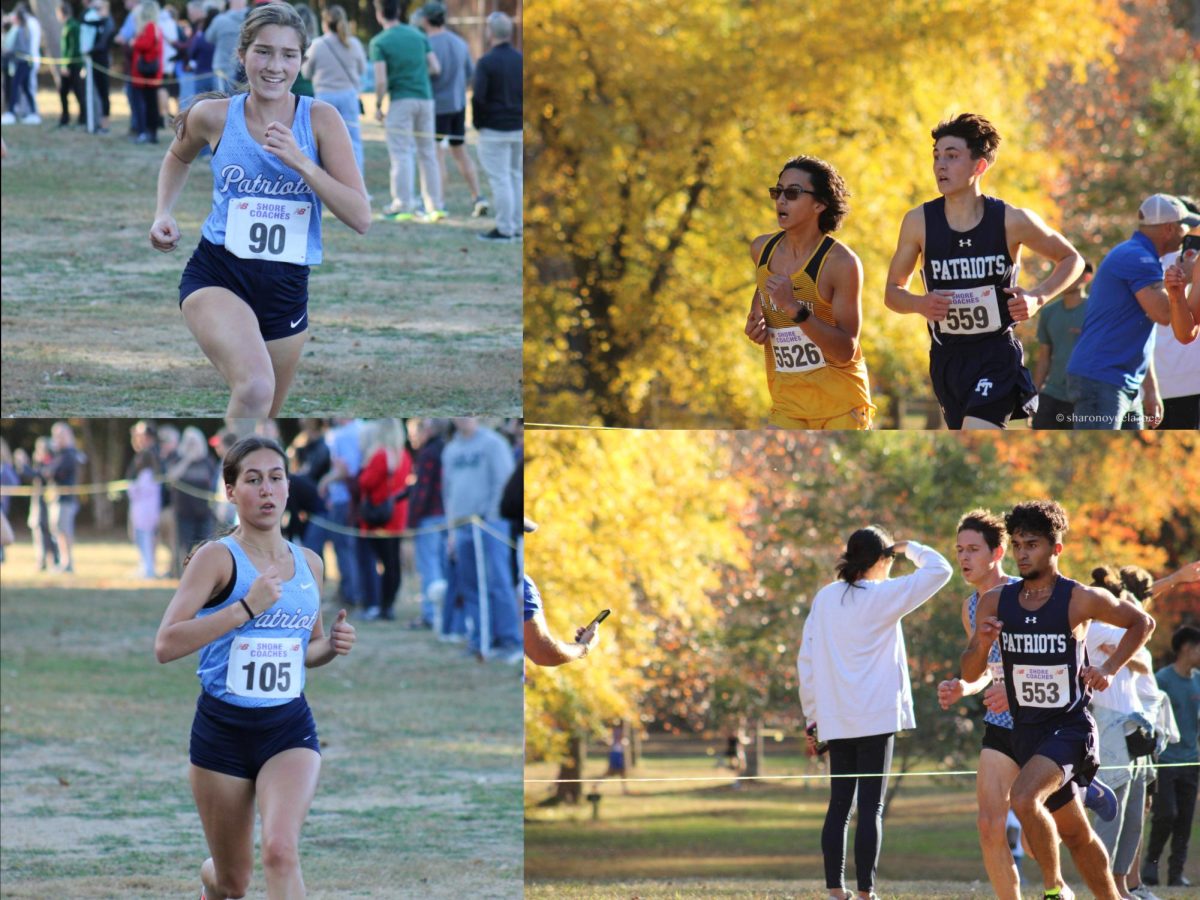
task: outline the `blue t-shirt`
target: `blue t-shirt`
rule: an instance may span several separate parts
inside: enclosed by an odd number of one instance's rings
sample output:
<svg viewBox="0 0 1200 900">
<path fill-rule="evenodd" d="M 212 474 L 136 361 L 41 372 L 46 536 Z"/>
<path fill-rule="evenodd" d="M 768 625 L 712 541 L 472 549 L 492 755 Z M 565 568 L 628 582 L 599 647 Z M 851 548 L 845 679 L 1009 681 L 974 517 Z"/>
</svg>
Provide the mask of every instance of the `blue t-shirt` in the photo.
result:
<svg viewBox="0 0 1200 900">
<path fill-rule="evenodd" d="M 1068 373 L 1136 392 L 1146 375 L 1153 352 L 1154 323 L 1136 300 L 1136 292 L 1163 280 L 1163 270 L 1152 241 L 1139 231 L 1107 254 L 1097 270 L 1090 291 L 1081 335 L 1076 343 L 1067 368 Z"/>
<path fill-rule="evenodd" d="M 239 93 L 230 98 L 224 131 L 211 161 L 213 176 L 213 209 L 201 228 L 203 236 L 213 244 L 224 245 L 229 203 L 233 199 L 249 199 L 303 201 L 311 204 L 305 212 L 308 218 L 306 265 L 316 265 L 322 261 L 321 201 L 299 174 L 255 141 L 246 129 L 244 107 L 249 94 Z M 312 97 L 299 97 L 291 130 L 300 149 L 310 158 L 320 164 L 311 123 Z"/>
<path fill-rule="evenodd" d="M 1200 761 L 1198 750 L 1198 715 L 1200 711 L 1200 672 L 1193 670 L 1189 678 L 1184 678 L 1177 673 L 1172 665 L 1156 671 L 1156 680 L 1160 689 L 1168 695 L 1181 737 L 1179 742 L 1169 744 L 1160 756 L 1160 762 L 1169 763 L 1195 762 Z"/>
<path fill-rule="evenodd" d="M 538 614 L 543 611 L 543 606 L 541 596 L 536 585 L 530 577 L 526 575 L 524 577 L 524 621 L 530 621 Z"/>
<path fill-rule="evenodd" d="M 202 648 L 197 673 L 206 694 L 232 705 L 255 708 L 281 705 L 294 698 L 248 696 L 230 691 L 228 685 L 232 677 L 241 691 L 243 677 L 252 677 L 254 688 L 287 689 L 303 690 L 306 670 L 303 662 L 319 612 L 320 599 L 315 580 L 302 550 L 294 544 L 289 544 L 295 564 L 294 576 L 283 584 L 281 596 L 274 605 L 257 617 L 228 632 Z M 283 658 L 294 660 L 298 654 L 299 666 L 289 662 L 285 670 L 281 661 L 257 660 L 247 654 L 246 665 L 256 663 L 258 668 L 228 673 L 231 651 L 235 640 L 242 644 L 255 637 L 290 641 L 291 654 Z M 236 581 L 228 597 L 214 606 L 202 609 L 196 614 L 198 619 L 214 614 L 245 597 L 259 574 L 234 537 L 230 534 L 219 541 L 233 556 Z M 269 674 L 262 671 L 264 661 L 273 665 Z"/>
</svg>

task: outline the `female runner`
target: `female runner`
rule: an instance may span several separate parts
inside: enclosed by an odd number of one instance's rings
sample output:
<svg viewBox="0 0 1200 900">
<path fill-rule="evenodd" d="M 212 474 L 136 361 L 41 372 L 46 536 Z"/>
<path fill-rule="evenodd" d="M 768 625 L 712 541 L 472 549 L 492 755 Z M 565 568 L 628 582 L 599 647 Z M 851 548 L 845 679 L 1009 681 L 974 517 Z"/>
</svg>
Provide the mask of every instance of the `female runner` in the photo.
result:
<svg viewBox="0 0 1200 900">
<path fill-rule="evenodd" d="M 239 523 L 232 533 L 200 547 L 186 565 L 179 586 L 164 615 L 155 640 L 156 658 L 164 663 L 201 651 L 198 672 L 202 687 L 191 732 L 189 777 L 211 855 L 200 870 L 206 900 L 244 897 L 253 873 L 255 801 L 262 820 L 262 849 L 268 899 L 299 898 L 305 895 L 298 852 L 299 834 L 314 794 L 321 763 L 316 727 L 303 693 L 306 669 L 323 665 L 350 652 L 357 636 L 342 609 L 326 637 L 319 612 L 324 569 L 318 555 L 283 541 L 279 523 L 289 494 L 284 450 L 271 439 L 254 436 L 238 441 L 223 460 L 223 475 L 228 499 L 237 508 Z"/>
<path fill-rule="evenodd" d="M 150 232 L 151 245 L 164 253 L 177 249 L 181 233 L 172 212 L 186 181 L 190 165 L 206 145 L 212 149 L 213 204 L 200 241 L 180 280 L 180 305 L 189 330 L 232 390 L 225 416 L 239 420 L 276 416 L 286 397 L 307 335 L 308 269 L 322 261 L 321 214 L 323 205 L 357 233 L 366 233 L 371 211 L 347 130 L 338 110 L 328 104 L 290 93 L 309 42 L 302 20 L 289 4 L 270 3 L 251 10 L 241 28 L 237 55 L 245 68 L 249 93 L 203 95 L 178 119 L 175 136 L 159 170 L 156 217 Z"/>
</svg>

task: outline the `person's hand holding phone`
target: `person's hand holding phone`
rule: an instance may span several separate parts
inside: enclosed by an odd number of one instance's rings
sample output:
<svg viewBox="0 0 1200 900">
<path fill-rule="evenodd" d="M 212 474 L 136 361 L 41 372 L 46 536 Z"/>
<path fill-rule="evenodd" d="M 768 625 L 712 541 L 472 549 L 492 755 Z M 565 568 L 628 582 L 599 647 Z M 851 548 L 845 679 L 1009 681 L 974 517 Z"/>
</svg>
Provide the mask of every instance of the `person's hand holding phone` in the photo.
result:
<svg viewBox="0 0 1200 900">
<path fill-rule="evenodd" d="M 598 641 L 598 625 L 611 614 L 611 609 L 604 609 L 587 625 L 577 630 L 575 637 L 576 643 L 581 644 L 587 648 L 587 652 L 590 652 L 595 646 Z"/>
</svg>

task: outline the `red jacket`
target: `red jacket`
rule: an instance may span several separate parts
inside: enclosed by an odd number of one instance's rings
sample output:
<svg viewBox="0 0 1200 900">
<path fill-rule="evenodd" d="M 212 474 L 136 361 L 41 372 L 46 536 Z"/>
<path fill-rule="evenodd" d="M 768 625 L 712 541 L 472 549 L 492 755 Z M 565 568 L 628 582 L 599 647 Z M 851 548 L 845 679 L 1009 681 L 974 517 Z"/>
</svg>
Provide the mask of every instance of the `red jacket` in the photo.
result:
<svg viewBox="0 0 1200 900">
<path fill-rule="evenodd" d="M 131 44 L 132 55 L 130 76 L 134 87 L 157 86 L 161 84 L 162 74 L 163 36 L 156 23 L 150 22 L 144 27 Z M 154 62 L 156 74 L 153 78 L 146 78 L 139 75 L 138 62 L 143 59 Z"/>
<path fill-rule="evenodd" d="M 406 488 L 412 468 L 411 458 L 406 448 L 401 451 L 401 457 L 397 468 L 389 474 L 387 468 L 387 455 L 385 450 L 381 449 L 374 454 L 360 472 L 358 478 L 361 496 L 375 503 L 381 503 L 390 495 L 398 493 Z M 407 500 L 396 500 L 391 518 L 384 528 L 393 531 L 404 530 L 407 520 Z"/>
</svg>

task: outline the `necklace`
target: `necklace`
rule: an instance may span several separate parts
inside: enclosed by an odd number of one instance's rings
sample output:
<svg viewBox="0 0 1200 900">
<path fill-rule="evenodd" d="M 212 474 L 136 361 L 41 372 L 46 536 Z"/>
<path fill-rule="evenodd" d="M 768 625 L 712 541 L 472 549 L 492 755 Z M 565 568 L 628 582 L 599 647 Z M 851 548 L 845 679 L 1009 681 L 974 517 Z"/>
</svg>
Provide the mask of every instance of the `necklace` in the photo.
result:
<svg viewBox="0 0 1200 900">
<path fill-rule="evenodd" d="M 285 558 L 285 555 L 277 550 L 273 551 L 268 550 L 244 539 L 235 532 L 231 532 L 232 536 L 241 544 L 245 547 L 254 549 L 268 559 L 275 560 Z"/>
<path fill-rule="evenodd" d="M 1046 586 L 1032 589 L 1027 587 L 1023 589 L 1021 596 L 1022 600 L 1028 600 L 1034 597 L 1048 592 L 1052 589 L 1053 585 L 1048 585 Z"/>
</svg>

